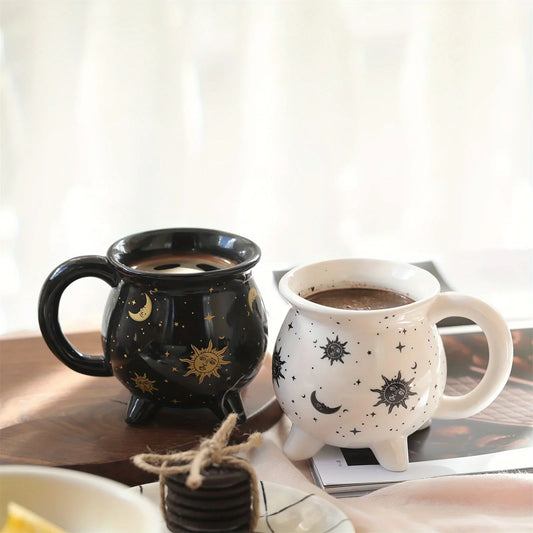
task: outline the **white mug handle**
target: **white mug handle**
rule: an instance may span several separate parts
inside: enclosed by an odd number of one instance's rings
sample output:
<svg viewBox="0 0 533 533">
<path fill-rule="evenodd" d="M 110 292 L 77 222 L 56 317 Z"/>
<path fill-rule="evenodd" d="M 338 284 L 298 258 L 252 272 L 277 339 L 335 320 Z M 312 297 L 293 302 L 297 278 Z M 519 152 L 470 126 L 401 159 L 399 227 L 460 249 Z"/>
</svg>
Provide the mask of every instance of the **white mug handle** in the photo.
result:
<svg viewBox="0 0 533 533">
<path fill-rule="evenodd" d="M 488 364 L 484 375 L 476 387 L 465 395 L 457 396 L 443 395 L 433 417 L 443 419 L 467 418 L 483 410 L 497 397 L 506 384 L 511 371 L 513 355 L 513 346 L 511 334 L 505 321 L 499 313 L 486 303 L 474 297 L 454 292 L 447 292 L 438 294 L 429 311 L 429 319 L 435 323 L 447 317 L 458 316 L 467 318 L 478 324 L 486 336 L 489 352 Z"/>
</svg>

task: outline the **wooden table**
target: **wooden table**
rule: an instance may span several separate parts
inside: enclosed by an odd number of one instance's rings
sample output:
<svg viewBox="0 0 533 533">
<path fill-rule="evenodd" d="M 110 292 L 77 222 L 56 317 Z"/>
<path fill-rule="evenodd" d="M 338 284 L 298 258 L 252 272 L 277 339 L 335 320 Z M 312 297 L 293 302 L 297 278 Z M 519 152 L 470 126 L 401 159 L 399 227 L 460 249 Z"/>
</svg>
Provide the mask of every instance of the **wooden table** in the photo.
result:
<svg viewBox="0 0 533 533">
<path fill-rule="evenodd" d="M 131 485 L 154 481 L 154 477 L 136 468 L 129 460 L 133 455 L 147 451 L 162 452 L 183 450 L 195 447 L 201 437 L 210 435 L 220 423 L 208 410 L 181 410 L 169 408 L 160 409 L 151 421 L 142 426 L 130 426 L 124 422 L 129 393 L 119 381 L 112 377 L 93 377 L 73 372 L 54 357 L 40 336 L 0 340 L 0 464 L 31 464 L 66 467 L 101 475 Z M 252 431 L 265 431 L 280 419 L 282 412 L 274 396 L 271 381 L 271 358 L 268 354 L 258 375 L 241 394 L 248 418 L 235 433 L 236 442 Z M 100 333 L 92 332 L 69 335 L 69 340 L 84 353 L 100 353 Z"/>
</svg>

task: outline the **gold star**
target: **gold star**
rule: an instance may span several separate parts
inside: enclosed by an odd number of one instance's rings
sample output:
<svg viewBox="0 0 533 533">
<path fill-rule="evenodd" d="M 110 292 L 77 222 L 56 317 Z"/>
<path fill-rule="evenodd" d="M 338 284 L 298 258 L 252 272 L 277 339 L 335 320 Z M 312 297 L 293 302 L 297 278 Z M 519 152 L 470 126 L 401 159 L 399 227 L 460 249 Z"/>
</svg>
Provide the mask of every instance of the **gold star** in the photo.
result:
<svg viewBox="0 0 533 533">
<path fill-rule="evenodd" d="M 134 299 L 131 303 L 131 305 L 136 305 L 136 301 Z"/>
<path fill-rule="evenodd" d="M 214 288 L 210 287 L 209 290 L 210 294 L 211 293 L 214 291 Z"/>
<path fill-rule="evenodd" d="M 177 367 L 172 367 L 172 372 L 177 372 L 178 371 Z"/>
<path fill-rule="evenodd" d="M 216 317 L 210 313 L 207 313 L 209 314 L 204 317 L 208 322 L 211 322 L 212 319 Z"/>
<path fill-rule="evenodd" d="M 167 357 L 171 354 L 168 352 L 168 350 L 163 354 Z"/>
</svg>

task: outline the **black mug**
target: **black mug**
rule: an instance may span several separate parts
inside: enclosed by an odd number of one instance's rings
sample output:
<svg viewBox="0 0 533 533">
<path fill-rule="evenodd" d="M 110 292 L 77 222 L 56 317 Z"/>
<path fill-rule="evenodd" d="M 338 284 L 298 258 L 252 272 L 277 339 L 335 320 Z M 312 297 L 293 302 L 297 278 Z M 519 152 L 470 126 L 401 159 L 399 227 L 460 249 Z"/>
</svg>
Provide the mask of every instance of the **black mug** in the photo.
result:
<svg viewBox="0 0 533 533">
<path fill-rule="evenodd" d="M 131 393 L 125 421 L 131 424 L 144 423 L 161 406 L 184 408 L 208 408 L 221 420 L 230 412 L 237 413 L 241 422 L 246 419 L 240 392 L 257 374 L 265 357 L 267 342 L 267 321 L 265 307 L 250 270 L 260 259 L 260 248 L 249 239 L 230 233 L 209 229 L 183 228 L 156 230 L 132 235 L 119 240 L 109 248 L 106 256 L 84 256 L 71 259 L 58 266 L 44 282 L 39 299 L 39 323 L 43 337 L 51 350 L 62 362 L 77 372 L 97 376 L 116 376 Z M 105 309 L 102 327 L 103 354 L 98 356 L 84 354 L 70 344 L 60 328 L 58 310 L 63 290 L 76 279 L 90 276 L 100 278 L 112 287 Z"/>
</svg>

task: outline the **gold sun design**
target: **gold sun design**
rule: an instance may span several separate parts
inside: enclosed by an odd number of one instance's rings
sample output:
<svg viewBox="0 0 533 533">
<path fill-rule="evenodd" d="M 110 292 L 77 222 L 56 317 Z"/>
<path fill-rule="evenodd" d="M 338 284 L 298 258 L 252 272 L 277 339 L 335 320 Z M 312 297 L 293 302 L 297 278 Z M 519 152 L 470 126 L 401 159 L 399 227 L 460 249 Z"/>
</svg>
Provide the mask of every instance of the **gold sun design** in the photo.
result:
<svg viewBox="0 0 533 533">
<path fill-rule="evenodd" d="M 190 346 L 194 352 L 190 359 L 179 359 L 183 362 L 188 363 L 189 367 L 187 373 L 183 375 L 186 377 L 193 374 L 199 378 L 200 385 L 206 377 L 214 376 L 220 379 L 220 375 L 218 372 L 222 365 L 227 365 L 231 362 L 223 360 L 223 353 L 227 350 L 227 346 L 220 350 L 214 349 L 211 339 L 207 348 L 200 349 L 193 345 Z"/>
<path fill-rule="evenodd" d="M 158 390 L 156 387 L 154 387 L 155 380 L 151 380 L 147 377 L 145 372 L 142 376 L 134 372 L 135 376 L 133 380 L 135 387 L 139 388 L 143 392 L 147 392 L 152 393 Z"/>
</svg>

